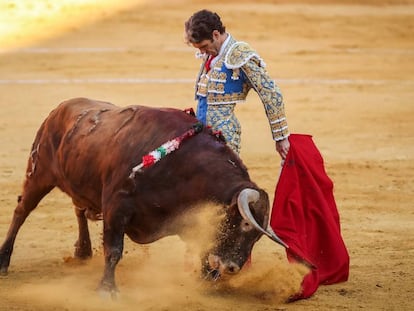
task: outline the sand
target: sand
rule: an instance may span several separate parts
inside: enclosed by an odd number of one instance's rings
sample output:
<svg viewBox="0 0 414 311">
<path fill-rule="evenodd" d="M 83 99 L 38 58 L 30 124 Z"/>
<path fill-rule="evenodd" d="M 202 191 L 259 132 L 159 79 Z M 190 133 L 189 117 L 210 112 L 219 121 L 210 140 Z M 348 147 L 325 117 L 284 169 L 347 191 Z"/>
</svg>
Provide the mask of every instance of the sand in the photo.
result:
<svg viewBox="0 0 414 311">
<path fill-rule="evenodd" d="M 341 219 L 343 237 L 351 257 L 349 282 L 328 286 L 321 286 L 312 298 L 291 303 L 284 301 L 299 285 L 303 267 L 288 265 L 282 248 L 263 237 L 253 249 L 253 266 L 225 286 L 203 284 L 194 269 L 186 260 L 184 243 L 176 237 L 169 237 L 144 247 L 126 240 L 125 252 L 115 274 L 121 294 L 116 301 L 100 297 L 95 291 L 102 274 L 101 222 L 90 223 L 95 258 L 83 264 L 72 260 L 77 225 L 71 200 L 57 190 L 48 195 L 26 221 L 17 238 L 8 276 L 0 277 L 0 310 L 263 310 L 414 310 L 414 213 L 412 209 L 414 184 L 414 1 L 379 0 L 375 1 L 209 1 L 207 8 L 218 11 L 232 36 L 251 44 L 265 60 L 268 70 L 283 91 L 291 133 L 310 133 L 324 157 L 327 171 L 335 185 L 335 196 Z M 20 191 L 33 138 L 42 121 L 55 106 L 65 99 L 82 96 L 109 101 L 120 106 L 133 104 L 185 108 L 194 107 L 193 84 L 199 65 L 192 48 L 183 42 L 183 23 L 193 12 L 207 6 L 204 1 L 108 1 L 37 1 L 5 1 L 0 4 L 0 239 L 5 236 Z M 236 107 L 243 128 L 241 156 L 254 180 L 267 191 L 272 201 L 280 165 L 261 102 L 252 91 L 246 103 Z"/>
</svg>

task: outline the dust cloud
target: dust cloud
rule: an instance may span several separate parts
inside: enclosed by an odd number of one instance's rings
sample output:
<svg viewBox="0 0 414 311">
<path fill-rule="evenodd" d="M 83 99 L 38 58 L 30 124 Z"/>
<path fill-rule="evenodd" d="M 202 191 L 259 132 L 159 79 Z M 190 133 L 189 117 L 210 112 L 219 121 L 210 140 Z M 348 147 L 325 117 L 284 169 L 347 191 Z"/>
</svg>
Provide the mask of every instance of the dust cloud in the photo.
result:
<svg viewBox="0 0 414 311">
<path fill-rule="evenodd" d="M 11 298 L 25 306 L 41 307 L 45 310 L 137 310 L 137 306 L 142 310 L 193 310 L 196 304 L 202 309 L 220 308 L 220 301 L 236 301 L 243 299 L 250 302 L 275 303 L 283 302 L 298 290 L 304 271 L 301 267 L 288 264 L 276 256 L 272 258 L 260 256 L 260 245 L 251 266 L 245 268 L 236 276 L 214 282 L 206 282 L 200 276 L 200 259 L 196 252 L 209 245 L 214 235 L 213 225 L 219 221 L 223 215 L 216 206 L 208 205 L 194 213 L 189 213 L 183 217 L 185 223 L 194 225 L 184 235 L 192 237 L 189 245 L 177 236 L 167 237 L 148 245 L 139 245 L 125 238 L 124 255 L 116 268 L 116 280 L 119 291 L 116 300 L 107 295 L 101 295 L 97 289 L 103 270 L 104 260 L 101 248 L 95 250 L 94 258 L 84 262 L 65 257 L 62 261 L 62 278 L 38 280 L 10 291 Z M 214 303 L 210 298 L 215 297 Z"/>
<path fill-rule="evenodd" d="M 288 264 L 284 262 L 275 260 L 275 258 L 261 258 L 254 262 L 252 266 L 246 269 L 237 275 L 229 279 L 227 283 L 222 287 L 232 294 L 241 297 L 246 297 L 249 299 L 258 299 L 273 304 L 283 303 L 300 291 L 300 285 L 304 277 L 309 271 L 305 266 L 298 264 Z"/>
</svg>

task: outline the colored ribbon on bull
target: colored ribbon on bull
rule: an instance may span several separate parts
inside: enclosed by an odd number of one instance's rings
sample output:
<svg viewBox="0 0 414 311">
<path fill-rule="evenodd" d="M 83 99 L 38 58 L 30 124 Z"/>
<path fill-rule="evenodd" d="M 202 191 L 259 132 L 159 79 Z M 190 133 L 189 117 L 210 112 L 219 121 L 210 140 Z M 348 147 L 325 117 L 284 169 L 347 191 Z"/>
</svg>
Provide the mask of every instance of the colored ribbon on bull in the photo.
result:
<svg viewBox="0 0 414 311">
<path fill-rule="evenodd" d="M 193 136 L 201 132 L 203 128 L 203 125 L 200 121 L 192 126 L 193 127 L 181 135 L 173 139 L 168 141 L 152 151 L 142 157 L 142 162 L 136 166 L 132 168 L 132 171 L 129 178 L 133 179 L 136 173 L 141 172 L 143 168 L 149 167 L 156 163 L 166 156 L 179 148 L 181 144 L 184 140 Z"/>
</svg>

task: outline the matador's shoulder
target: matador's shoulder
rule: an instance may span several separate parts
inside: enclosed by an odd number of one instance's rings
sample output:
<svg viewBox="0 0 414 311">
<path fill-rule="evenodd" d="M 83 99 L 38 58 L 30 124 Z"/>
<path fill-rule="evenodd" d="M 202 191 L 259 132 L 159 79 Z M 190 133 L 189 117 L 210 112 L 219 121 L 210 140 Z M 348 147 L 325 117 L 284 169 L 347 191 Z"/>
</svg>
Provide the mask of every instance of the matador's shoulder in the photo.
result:
<svg viewBox="0 0 414 311">
<path fill-rule="evenodd" d="M 230 69 L 240 68 L 247 63 L 250 59 L 255 58 L 259 61 L 261 66 L 266 66 L 262 60 L 255 50 L 252 49 L 249 44 L 241 41 L 235 41 L 229 48 L 225 55 L 224 62 L 226 67 Z"/>
</svg>

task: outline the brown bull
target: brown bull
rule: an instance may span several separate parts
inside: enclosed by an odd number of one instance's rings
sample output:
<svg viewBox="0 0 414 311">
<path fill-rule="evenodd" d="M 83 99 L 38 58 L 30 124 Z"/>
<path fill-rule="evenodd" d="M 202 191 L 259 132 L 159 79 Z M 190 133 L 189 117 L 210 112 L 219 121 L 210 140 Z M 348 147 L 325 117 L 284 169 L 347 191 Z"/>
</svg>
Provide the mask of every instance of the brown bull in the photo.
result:
<svg viewBox="0 0 414 311">
<path fill-rule="evenodd" d="M 103 219 L 103 238 L 105 266 L 99 289 L 112 293 L 116 292 L 115 277 L 115 268 L 122 256 L 124 235 L 139 243 L 150 243 L 168 235 L 181 235 L 182 229 L 169 225 L 186 211 L 205 202 L 215 202 L 225 207 L 223 222 L 216 224 L 217 230 L 214 248 L 205 250 L 202 260 L 202 270 L 205 275 L 215 278 L 220 275 L 237 273 L 246 261 L 255 242 L 264 234 L 283 244 L 268 227 L 269 205 L 267 194 L 251 181 L 246 168 L 238 156 L 209 130 L 200 126 L 192 115 L 176 109 L 159 109 L 140 106 L 117 107 L 109 103 L 80 98 L 75 98 L 62 103 L 44 121 L 37 133 L 28 162 L 25 182 L 5 240 L 0 249 L 0 274 L 7 274 L 16 234 L 29 214 L 55 186 L 72 197 L 79 226 L 79 234 L 75 249 L 75 257 L 83 259 L 92 256 L 92 251 L 87 220 Z M 148 153 L 177 137 L 183 138 L 180 146 L 151 166 L 142 166 L 142 161 Z"/>
</svg>

